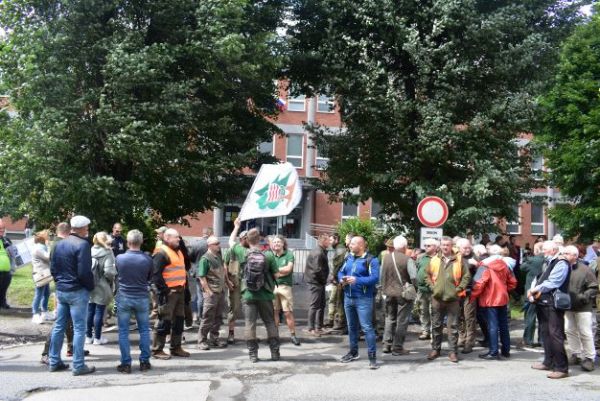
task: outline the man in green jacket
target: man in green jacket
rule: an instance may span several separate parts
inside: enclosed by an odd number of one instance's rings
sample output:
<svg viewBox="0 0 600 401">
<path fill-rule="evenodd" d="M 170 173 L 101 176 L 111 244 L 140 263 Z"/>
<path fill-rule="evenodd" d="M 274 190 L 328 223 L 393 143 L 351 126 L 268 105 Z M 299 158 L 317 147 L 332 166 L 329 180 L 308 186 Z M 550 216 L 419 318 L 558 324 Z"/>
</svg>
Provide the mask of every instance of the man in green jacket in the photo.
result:
<svg viewBox="0 0 600 401">
<path fill-rule="evenodd" d="M 448 339 L 450 347 L 449 360 L 454 363 L 458 363 L 458 333 L 459 299 L 465 296 L 465 292 L 470 280 L 469 266 L 460 253 L 454 254 L 452 247 L 452 238 L 444 236 L 441 241 L 440 253 L 432 258 L 427 268 L 427 274 L 426 281 L 432 291 L 432 350 L 427 357 L 430 361 L 440 356 L 443 333 L 443 322 L 446 315 L 449 334 Z"/>
<path fill-rule="evenodd" d="M 436 239 L 428 238 L 424 242 L 425 252 L 417 260 L 417 284 L 421 327 L 422 331 L 419 337 L 420 340 L 427 340 L 431 339 L 431 290 L 426 281 L 427 273 L 427 268 L 433 256 L 435 256 L 438 251 L 439 243 Z"/>
</svg>

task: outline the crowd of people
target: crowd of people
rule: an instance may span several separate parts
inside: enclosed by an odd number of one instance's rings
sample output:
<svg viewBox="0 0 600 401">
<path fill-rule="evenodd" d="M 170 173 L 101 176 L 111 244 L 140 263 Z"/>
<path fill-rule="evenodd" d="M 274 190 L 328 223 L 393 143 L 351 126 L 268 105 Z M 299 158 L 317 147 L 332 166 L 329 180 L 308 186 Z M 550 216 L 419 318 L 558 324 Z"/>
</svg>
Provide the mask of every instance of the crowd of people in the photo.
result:
<svg viewBox="0 0 600 401">
<path fill-rule="evenodd" d="M 559 235 L 550 240 L 540 239 L 530 251 L 520 250 L 513 238 L 493 242 L 484 236 L 478 245 L 466 238 L 425 239 L 422 249 L 409 249 L 407 239 L 401 235 L 389 239 L 380 255 L 371 255 L 365 237 L 349 233 L 341 244 L 338 234 L 318 236 L 318 245 L 307 255 L 303 276 L 310 293 L 306 336 L 320 337 L 329 334 L 348 335 L 349 350 L 339 361 L 348 363 L 359 359 L 359 337 L 365 336 L 369 368 L 378 369 L 377 352 L 379 340 L 382 353 L 401 356 L 411 353 L 405 346 L 409 323 L 418 321 L 422 329 L 418 339 L 432 344 L 426 359 L 433 360 L 441 356 L 444 326 L 447 330 L 449 361 L 459 363 L 459 353 L 470 354 L 478 344 L 488 349 L 478 356 L 489 361 L 511 358 L 511 342 L 509 330 L 510 299 L 523 294 L 524 330 L 519 347 L 544 347 L 544 361 L 534 363 L 531 368 L 547 371 L 547 378 L 558 379 L 568 377 L 569 366 L 578 365 L 585 371 L 593 371 L 599 334 L 597 316 L 599 240 L 585 248 L 566 244 Z M 131 319 L 135 320 L 140 339 L 139 370 L 151 369 L 151 359 L 189 358 L 190 353 L 183 349 L 183 330 L 198 325 L 197 349 L 223 348 L 236 343 L 235 322 L 243 313 L 245 342 L 251 362 L 258 362 L 257 324 L 259 316 L 265 327 L 272 361 L 280 360 L 279 323 L 286 322 L 293 345 L 300 346 L 294 313 L 294 255 L 283 236 L 268 237 L 265 245 L 257 228 L 240 232 L 241 222 L 236 219 L 227 249 L 221 250 L 219 239 L 206 227 L 200 239 L 186 242 L 174 228 L 158 228 L 154 252 L 142 252 L 143 233 L 133 228 L 124 237 L 122 225 L 116 222 L 111 233 L 97 232 L 89 242 L 89 218 L 75 215 L 70 221 L 58 224 L 54 243 L 46 230 L 34 234 L 33 271 L 35 294 L 32 305 L 33 323 L 56 319 L 41 357 L 52 373 L 70 368 L 60 356 L 65 335 L 67 339 L 67 356 L 72 356 L 73 375 L 91 374 L 96 368 L 85 364 L 85 344 L 102 345 L 108 342 L 101 332 L 110 306 L 114 301 L 121 358 L 117 371 L 128 374 L 133 370 L 129 339 Z M 10 268 L 9 241 L 0 222 L 0 282 L 4 287 Z M 47 312 L 52 279 L 56 288 L 56 316 Z M 228 317 L 228 335 L 223 339 L 219 335 L 224 316 Z M 6 307 L 6 288 L 2 287 L 0 306 Z M 478 328 L 483 336 L 477 344 Z M 149 325 L 155 319 L 153 334 Z"/>
</svg>

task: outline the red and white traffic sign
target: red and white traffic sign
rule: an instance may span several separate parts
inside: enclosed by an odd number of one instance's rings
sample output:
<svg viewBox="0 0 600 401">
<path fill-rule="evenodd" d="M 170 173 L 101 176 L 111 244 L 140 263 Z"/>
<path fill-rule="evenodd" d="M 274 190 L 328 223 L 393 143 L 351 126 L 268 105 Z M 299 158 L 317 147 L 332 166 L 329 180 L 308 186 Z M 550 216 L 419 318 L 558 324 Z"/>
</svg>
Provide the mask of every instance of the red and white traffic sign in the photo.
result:
<svg viewBox="0 0 600 401">
<path fill-rule="evenodd" d="M 435 196 L 430 196 L 423 199 L 419 204 L 417 208 L 417 215 L 421 223 L 427 227 L 435 228 L 441 226 L 446 222 L 449 213 L 447 205 L 443 199 Z"/>
</svg>

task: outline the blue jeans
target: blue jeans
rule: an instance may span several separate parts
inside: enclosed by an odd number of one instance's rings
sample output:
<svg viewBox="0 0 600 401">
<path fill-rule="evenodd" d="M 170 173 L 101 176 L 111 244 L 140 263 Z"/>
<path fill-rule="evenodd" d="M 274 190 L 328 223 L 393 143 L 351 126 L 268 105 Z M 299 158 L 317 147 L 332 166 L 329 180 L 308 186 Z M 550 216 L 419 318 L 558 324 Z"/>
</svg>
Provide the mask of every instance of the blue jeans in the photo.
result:
<svg viewBox="0 0 600 401">
<path fill-rule="evenodd" d="M 100 339 L 102 331 L 103 321 L 104 312 L 107 306 L 93 303 L 88 303 L 87 321 L 86 336 L 91 339 L 92 335 L 92 327 L 96 339 Z"/>
<path fill-rule="evenodd" d="M 40 312 L 48 312 L 48 305 L 50 293 L 50 285 L 48 284 L 41 287 L 36 287 L 32 305 L 32 311 L 34 315 Z"/>
<path fill-rule="evenodd" d="M 149 316 L 149 303 L 147 297 L 136 298 L 124 296 L 119 294 L 116 302 L 118 303 L 117 312 L 119 335 L 119 345 L 121 356 L 121 364 L 130 365 L 132 361 L 130 353 L 129 328 L 130 316 L 134 313 L 136 320 L 140 337 L 139 347 L 141 352 L 140 357 L 140 362 L 149 362 L 150 356 L 150 339 Z"/>
<path fill-rule="evenodd" d="M 74 337 L 73 338 L 73 371 L 81 370 L 84 366 L 84 346 L 86 323 L 86 310 L 89 299 L 89 291 L 85 289 L 81 289 L 76 291 L 66 292 L 56 290 L 56 296 L 58 305 L 57 312 L 57 317 L 52 332 L 49 354 L 49 364 L 50 368 L 62 364 L 61 353 L 66 327 L 68 323 L 68 318 L 70 315 L 73 322 Z"/>
<path fill-rule="evenodd" d="M 498 348 L 499 332 L 502 345 L 502 353 L 507 355 L 510 351 L 510 336 L 508 324 L 508 315 L 506 306 L 501 306 L 497 307 L 491 307 L 485 308 L 488 322 L 489 340 L 489 354 L 494 355 L 498 355 Z"/>
<path fill-rule="evenodd" d="M 344 306 L 348 328 L 350 351 L 353 353 L 358 353 L 359 324 L 364 333 L 368 348 L 368 352 L 370 355 L 376 353 L 376 334 L 372 322 L 373 302 L 374 302 L 373 298 L 354 298 L 344 297 Z"/>
</svg>

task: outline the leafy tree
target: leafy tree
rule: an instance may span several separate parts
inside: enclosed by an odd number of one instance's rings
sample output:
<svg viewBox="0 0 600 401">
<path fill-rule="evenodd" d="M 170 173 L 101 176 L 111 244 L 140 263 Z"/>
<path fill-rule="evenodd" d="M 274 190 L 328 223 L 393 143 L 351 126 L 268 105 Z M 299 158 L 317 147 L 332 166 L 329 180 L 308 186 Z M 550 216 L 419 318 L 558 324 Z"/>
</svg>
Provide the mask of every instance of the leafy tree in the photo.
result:
<svg viewBox="0 0 600 401">
<path fill-rule="evenodd" d="M 330 160 L 320 187 L 333 197 L 355 202 L 371 197 L 382 204 L 386 214 L 396 213 L 399 222 L 414 231 L 418 225 L 415 206 L 426 195 L 440 195 L 450 206 L 450 218 L 444 228 L 448 234 L 496 230 L 495 217 L 515 218 L 514 207 L 531 188 L 528 152 L 518 153 L 516 141 L 520 132 L 531 132 L 536 109 L 536 97 L 555 63 L 557 45 L 577 21 L 578 2 L 540 0 L 522 1 L 453 0 L 437 1 L 391 0 L 299 0 L 294 2 L 294 24 L 289 29 L 292 51 L 291 80 L 303 86 L 305 92 L 327 93 L 336 97 L 346 130 L 340 134 L 332 134 L 322 127 L 313 127 L 316 143 Z M 358 186 L 360 195 L 353 194 Z"/>
<path fill-rule="evenodd" d="M 11 119 L 3 116 L 0 131 L 0 213 L 18 217 L 27 213 L 40 224 L 48 224 L 74 212 L 89 215 L 99 226 L 108 227 L 114 221 L 141 222 L 148 216 L 161 221 L 174 221 L 208 208 L 240 192 L 243 168 L 257 162 L 256 145 L 280 131 L 265 118 L 274 116 L 275 79 L 281 68 L 280 42 L 276 32 L 285 5 L 283 1 L 219 0 L 119 1 L 114 0 L 44 1 L 5 0 L 0 3 L 0 27 L 6 34 L 0 38 L 0 92 L 6 92 L 19 115 Z"/>
<path fill-rule="evenodd" d="M 600 8 L 596 7 L 596 12 L 588 23 L 579 27 L 564 44 L 561 51 L 559 66 L 552 89 L 541 99 L 544 111 L 539 142 L 546 150 L 544 154 L 546 165 L 550 170 L 550 180 L 570 202 L 557 205 L 550 210 L 550 216 L 565 232 L 568 237 L 580 236 L 582 240 L 590 240 L 600 232 L 600 59 Z"/>
</svg>

